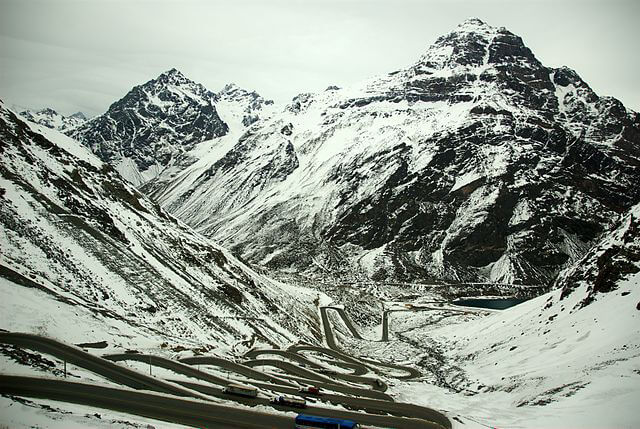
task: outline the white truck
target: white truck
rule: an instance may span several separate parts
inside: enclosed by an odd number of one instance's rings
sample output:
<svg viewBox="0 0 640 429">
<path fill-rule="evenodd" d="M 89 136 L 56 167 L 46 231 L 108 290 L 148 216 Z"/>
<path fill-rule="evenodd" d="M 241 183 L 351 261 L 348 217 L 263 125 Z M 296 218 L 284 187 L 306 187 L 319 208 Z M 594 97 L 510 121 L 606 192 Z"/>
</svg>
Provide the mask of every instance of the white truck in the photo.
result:
<svg viewBox="0 0 640 429">
<path fill-rule="evenodd" d="M 223 393 L 227 394 L 231 394 L 241 396 L 254 398 L 257 397 L 258 393 L 257 389 L 253 387 L 238 384 L 230 383 L 223 389 Z"/>
</svg>

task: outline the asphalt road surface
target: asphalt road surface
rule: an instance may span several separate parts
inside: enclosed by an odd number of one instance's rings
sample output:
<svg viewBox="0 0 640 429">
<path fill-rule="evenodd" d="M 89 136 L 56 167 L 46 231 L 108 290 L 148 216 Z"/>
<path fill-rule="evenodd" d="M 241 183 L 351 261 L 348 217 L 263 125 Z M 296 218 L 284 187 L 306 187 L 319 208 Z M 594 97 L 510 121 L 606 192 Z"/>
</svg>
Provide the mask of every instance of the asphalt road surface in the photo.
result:
<svg viewBox="0 0 640 429">
<path fill-rule="evenodd" d="M 173 397 L 67 381 L 39 378 L 0 375 L 0 393 L 28 397 L 33 397 L 75 403 L 137 415 L 149 418 L 201 428 L 232 429 L 296 428 L 292 416 L 264 413 L 242 408 L 238 408 L 197 401 L 190 401 Z"/>
<path fill-rule="evenodd" d="M 289 360 L 297 362 L 303 366 L 310 367 L 316 370 L 328 370 L 331 369 L 314 361 L 310 360 L 305 357 L 291 351 L 275 349 L 257 349 L 255 350 L 251 350 L 244 355 L 244 358 L 255 359 L 263 355 L 275 355 L 283 357 Z M 333 361 L 332 364 L 352 371 L 352 375 L 364 375 L 368 372 L 367 368 L 359 364 L 348 363 L 340 360 L 339 362 Z"/>
<path fill-rule="evenodd" d="M 110 361 L 83 351 L 82 349 L 47 338 L 31 334 L 0 332 L 0 343 L 11 344 L 51 355 L 59 359 L 83 368 L 100 375 L 116 383 L 137 389 L 143 389 L 183 396 L 200 397 L 195 393 L 163 381 L 120 366 Z"/>
<path fill-rule="evenodd" d="M 295 428 L 293 417 L 284 415 L 264 413 L 244 408 L 237 408 L 198 401 L 191 401 L 178 398 L 74 382 L 33 377 L 8 376 L 0 375 L 0 391 L 4 394 L 42 398 L 99 407 L 175 423 L 204 428 L 254 429 L 283 428 Z M 442 429 L 441 425 L 421 419 L 374 415 L 316 407 L 308 407 L 304 410 L 310 414 L 355 420 L 363 424 L 402 429 Z M 275 407 L 283 411 L 292 411 L 287 407 Z M 265 405 L 269 400 L 262 399 Z"/>
<path fill-rule="evenodd" d="M 321 307 L 320 309 L 323 326 L 327 343 L 332 350 L 336 352 L 341 352 L 340 349 L 335 341 L 335 337 L 333 331 L 332 326 L 327 315 L 327 310 L 333 310 L 337 311 L 341 318 L 352 334 L 357 331 L 349 317 L 342 308 L 330 307 Z M 400 376 L 396 376 L 396 378 L 403 379 L 411 379 L 419 377 L 422 375 L 417 369 L 407 366 L 393 364 L 375 361 L 361 358 L 359 361 L 350 358 L 349 362 L 358 363 L 362 365 L 367 364 L 377 367 L 381 367 L 390 368 L 396 370 L 405 371 L 408 375 Z M 387 311 L 383 313 L 383 328 L 386 318 L 388 312 Z M 344 353 L 336 354 L 336 356 L 345 360 Z M 354 338 L 361 339 L 363 338 L 358 334 Z M 383 332 L 383 342 L 384 340 L 384 330 Z M 298 348 L 297 351 L 302 350 Z"/>
<path fill-rule="evenodd" d="M 287 381 L 279 377 L 262 372 L 248 366 L 217 357 L 213 356 L 196 356 L 180 359 L 180 362 L 190 365 L 213 365 L 231 372 L 243 375 L 252 379 L 265 381 L 277 384 L 281 384 L 285 385 L 294 386 L 295 384 Z"/>
<path fill-rule="evenodd" d="M 345 411 L 311 405 L 303 412 L 316 415 L 347 418 L 369 425 L 399 428 L 451 428 L 451 423 L 443 414 L 429 408 L 394 402 L 384 392 L 386 385 L 374 378 L 361 375 L 381 366 L 407 371 L 407 378 L 421 375 L 411 368 L 363 359 L 356 359 L 337 349 L 325 308 L 320 308 L 327 343 L 336 347 L 329 349 L 311 346 L 294 346 L 285 351 L 253 351 L 248 355 L 276 354 L 288 358 L 305 367 L 274 359 L 257 359 L 240 364 L 220 358 L 207 356 L 187 358 L 180 362 L 160 357 L 132 353 L 97 357 L 75 347 L 31 334 L 0 333 L 0 342 L 12 344 L 49 354 L 100 375 L 116 383 L 136 389 L 153 390 L 163 395 L 56 380 L 25 377 L 0 376 L 0 393 L 45 398 L 95 406 L 192 426 L 226 428 L 284 428 L 293 427 L 292 417 L 260 413 L 249 409 L 221 406 L 205 402 L 212 397 L 223 398 L 251 406 L 267 405 L 281 411 L 299 411 L 288 407 L 275 406 L 268 403 L 268 397 L 244 398 L 224 393 L 219 387 L 182 380 L 163 380 L 140 373 L 116 364 L 112 361 L 134 360 L 165 368 L 187 376 L 220 386 L 228 385 L 229 381 L 204 371 L 200 371 L 188 365 L 211 364 L 245 376 L 262 392 L 272 396 L 273 392 L 307 397 L 312 402 L 326 402 L 369 413 Z M 347 374 L 332 371 L 298 354 L 302 351 L 313 351 L 329 356 L 331 365 L 343 365 L 357 373 Z M 311 384 L 326 389 L 321 396 L 301 395 L 296 386 Z M 256 370 L 252 366 L 274 366 L 286 374 L 272 374 Z M 345 312 L 339 312 L 352 334 L 356 330 Z M 355 387 L 349 383 L 365 383 L 377 390 Z M 200 401 L 189 400 L 169 395 L 196 398 Z M 344 393 L 351 396 L 329 393 L 329 391 Z"/>
</svg>

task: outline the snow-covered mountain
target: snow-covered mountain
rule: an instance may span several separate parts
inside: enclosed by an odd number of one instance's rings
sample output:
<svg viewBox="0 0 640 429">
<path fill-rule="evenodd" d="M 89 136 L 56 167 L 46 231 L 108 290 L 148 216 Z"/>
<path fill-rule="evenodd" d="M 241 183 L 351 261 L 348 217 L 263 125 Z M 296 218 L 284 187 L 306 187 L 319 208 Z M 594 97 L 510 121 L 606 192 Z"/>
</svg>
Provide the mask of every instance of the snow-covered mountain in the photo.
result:
<svg viewBox="0 0 640 429">
<path fill-rule="evenodd" d="M 618 218 L 611 231 L 606 232 L 581 260 L 561 273 L 553 291 L 504 311 L 496 311 L 487 316 L 460 323 L 407 321 L 415 330 L 403 333 L 402 338 L 416 345 L 435 344 L 443 355 L 436 367 L 449 387 L 458 392 L 454 401 L 447 399 L 451 392 L 425 385 L 402 385 L 397 388 L 401 393 L 400 400 L 441 406 L 479 423 L 470 427 L 567 428 L 636 427 L 638 422 L 637 404 L 640 400 L 640 254 L 640 203 Z"/>
<path fill-rule="evenodd" d="M 234 122 L 236 117 L 242 117 L 241 122 L 244 127 L 248 127 L 263 117 L 271 113 L 269 107 L 274 104 L 272 100 L 265 99 L 255 91 L 249 91 L 238 86 L 232 83 L 224 86 L 222 90 L 218 93 L 218 107 L 224 116 L 229 115 L 232 117 L 227 118 L 230 122 Z"/>
<path fill-rule="evenodd" d="M 329 87 L 322 93 L 297 95 L 285 109 L 254 124 L 232 145 L 201 153 L 200 161 L 168 181 L 147 184 L 145 190 L 176 216 L 246 258 L 273 269 L 325 275 L 364 275 L 375 279 L 466 280 L 535 283 L 546 283 L 565 267 L 578 260 L 613 219 L 640 200 L 640 116 L 611 97 L 599 97 L 572 69 L 544 67 L 516 34 L 472 18 L 435 42 L 414 65 L 348 88 Z"/>
<path fill-rule="evenodd" d="M 216 349 L 217 354 L 238 346 L 245 349 L 255 342 L 267 345 L 287 344 L 301 338 L 315 340 L 312 325 L 316 326 L 315 292 L 274 282 L 258 274 L 220 247 L 171 216 L 128 183 L 109 165 L 102 162 L 76 141 L 54 130 L 24 121 L 0 104 L 0 274 L 0 311 L 4 316 L 2 329 L 39 333 L 68 341 L 108 340 L 110 347 L 159 347 L 162 342 L 173 346 Z"/>
<path fill-rule="evenodd" d="M 173 193 L 181 194 L 190 188 L 193 182 L 205 169 L 209 168 L 211 159 L 218 159 L 229 151 L 238 141 L 246 131 L 261 119 L 269 118 L 273 114 L 275 107 L 273 101 L 265 99 L 254 91 L 248 91 L 234 84 L 227 84 L 217 95 L 215 106 L 218 114 L 228 127 L 228 133 L 223 136 L 202 142 L 196 145 L 190 150 L 177 154 L 174 162 L 162 169 L 155 178 L 141 185 L 141 189 L 147 194 L 154 195 L 155 191 L 166 192 L 171 188 Z"/>
<path fill-rule="evenodd" d="M 233 86 L 226 87 L 220 94 L 216 94 L 187 78 L 175 68 L 144 84 L 135 87 L 121 99 L 111 105 L 106 113 L 93 119 L 69 134 L 86 145 L 104 161 L 113 165 L 124 177 L 137 186 L 157 176 L 168 167 L 177 166 L 182 169 L 188 165 L 191 157 L 183 158 L 183 154 L 193 149 L 199 143 L 224 136 L 229 133 L 229 126 L 220 115 L 217 103 L 233 100 L 242 105 L 243 120 L 247 125 L 257 118 L 257 111 L 270 102 L 257 95 Z"/>
<path fill-rule="evenodd" d="M 46 108 L 37 111 L 25 110 L 18 114 L 24 118 L 30 121 L 59 131 L 68 132 L 76 128 L 86 122 L 87 118 L 82 112 L 77 112 L 69 116 L 65 116 L 50 108 Z"/>
</svg>

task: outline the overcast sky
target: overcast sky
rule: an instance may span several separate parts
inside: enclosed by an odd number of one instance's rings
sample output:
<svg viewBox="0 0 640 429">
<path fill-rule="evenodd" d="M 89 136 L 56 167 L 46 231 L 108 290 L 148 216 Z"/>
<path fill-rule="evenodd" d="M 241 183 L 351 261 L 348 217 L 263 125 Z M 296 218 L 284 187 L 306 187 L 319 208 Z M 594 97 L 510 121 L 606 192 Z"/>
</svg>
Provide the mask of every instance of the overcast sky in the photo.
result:
<svg viewBox="0 0 640 429">
<path fill-rule="evenodd" d="M 144 82 L 173 67 L 215 92 L 230 81 L 280 102 L 286 102 L 298 93 L 322 90 L 331 84 L 344 85 L 410 65 L 441 35 L 450 31 L 466 18 L 477 17 L 495 26 L 503 26 L 522 37 L 525 43 L 545 65 L 554 67 L 566 65 L 576 70 L 598 94 L 615 96 L 633 110 L 640 111 L 640 93 L 639 82 L 640 0 L 230 0 L 0 0 L 0 98 L 8 103 L 33 108 L 52 107 L 65 115 L 80 110 L 90 115 L 102 113 L 133 86 Z"/>
</svg>

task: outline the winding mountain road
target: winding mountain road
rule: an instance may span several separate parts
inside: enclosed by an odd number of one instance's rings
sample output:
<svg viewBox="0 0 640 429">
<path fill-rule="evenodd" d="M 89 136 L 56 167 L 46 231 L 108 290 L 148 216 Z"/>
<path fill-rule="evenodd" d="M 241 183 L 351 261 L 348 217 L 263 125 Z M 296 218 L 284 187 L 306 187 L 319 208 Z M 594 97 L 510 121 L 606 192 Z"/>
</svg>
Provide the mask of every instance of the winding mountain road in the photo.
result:
<svg viewBox="0 0 640 429">
<path fill-rule="evenodd" d="M 295 386 L 295 383 L 288 382 L 280 377 L 274 376 L 257 370 L 246 364 L 241 364 L 217 357 L 213 356 L 196 356 L 194 357 L 182 358 L 179 361 L 185 364 L 192 365 L 211 365 L 239 374 L 255 380 L 260 380 L 277 384 L 292 386 Z"/>
<path fill-rule="evenodd" d="M 0 342 L 30 349 L 51 355 L 100 375 L 111 381 L 131 388 L 155 391 L 163 395 L 58 380 L 0 375 L 0 393 L 52 399 L 116 410 L 170 422 L 202 427 L 249 428 L 294 428 L 292 417 L 257 412 L 244 408 L 235 408 L 208 403 L 212 397 L 221 398 L 249 406 L 268 406 L 280 411 L 291 411 L 292 408 L 272 405 L 266 397 L 244 398 L 224 393 L 220 387 L 228 385 L 231 381 L 192 367 L 200 364 L 216 366 L 241 375 L 250 380 L 241 382 L 251 384 L 269 395 L 274 392 L 307 397 L 313 402 L 321 401 L 360 411 L 355 412 L 309 405 L 305 412 L 315 415 L 346 418 L 365 424 L 383 427 L 407 428 L 451 429 L 451 422 L 442 413 L 425 407 L 395 402 L 383 392 L 388 388 L 382 380 L 365 376 L 368 372 L 378 372 L 377 368 L 385 367 L 408 372 L 407 379 L 420 376 L 419 372 L 407 367 L 351 357 L 338 349 L 326 310 L 334 308 L 320 308 L 328 348 L 303 345 L 292 346 L 287 350 L 255 350 L 248 352 L 246 358 L 253 358 L 241 364 L 212 356 L 187 357 L 178 362 L 163 357 L 134 353 L 113 354 L 97 357 L 76 347 L 31 334 L 0 332 Z M 118 361 L 136 361 L 170 370 L 180 374 L 212 384 L 204 384 L 183 380 L 163 380 L 117 365 Z M 329 357 L 328 363 L 352 371 L 351 374 L 340 373 L 299 354 L 304 351 L 321 353 Z M 299 385 L 314 385 L 325 389 L 320 396 L 298 392 Z M 339 314 L 354 337 L 362 338 L 341 308 Z M 285 373 L 268 373 L 254 369 L 260 366 L 274 367 Z M 269 353 L 292 361 L 258 358 Z M 356 387 L 351 383 L 369 385 L 371 389 Z M 187 401 L 184 397 L 196 398 Z M 351 395 L 335 394 L 330 391 Z"/>
<path fill-rule="evenodd" d="M 341 353 L 335 355 L 344 360 L 344 353 L 341 352 L 335 340 L 335 336 L 327 313 L 328 310 L 335 310 L 339 315 L 351 333 L 356 333 L 355 338 L 360 339 L 364 338 L 358 333 L 350 318 L 342 308 L 336 307 L 321 307 L 320 310 L 326 341 L 330 348 L 335 352 Z M 349 357 L 349 361 L 365 366 L 382 367 L 406 372 L 407 374 L 403 376 L 396 376 L 396 378 L 403 379 L 412 379 L 420 377 L 422 374 L 416 369 L 412 367 L 400 365 L 360 358 L 359 361 Z M 386 311 L 383 314 L 383 328 L 386 318 Z M 383 331 L 383 342 L 385 336 Z"/>
<path fill-rule="evenodd" d="M 289 416 L 259 412 L 243 408 L 237 408 L 203 402 L 190 401 L 169 396 L 164 396 L 134 391 L 67 381 L 42 378 L 0 375 L 0 392 L 4 394 L 55 400 L 80 404 L 127 413 L 164 421 L 195 427 L 240 429 L 295 428 L 294 419 Z"/>
<path fill-rule="evenodd" d="M 194 392 L 115 364 L 107 359 L 95 356 L 76 347 L 65 344 L 52 339 L 38 336 L 33 334 L 0 332 L 0 343 L 11 344 L 51 355 L 59 359 L 83 368 L 100 375 L 111 381 L 136 389 L 150 390 L 162 393 L 167 393 L 180 396 L 203 398 Z"/>
<path fill-rule="evenodd" d="M 272 349 L 256 349 L 248 351 L 244 356 L 245 358 L 254 359 L 264 355 L 277 355 L 299 363 L 303 366 L 314 368 L 316 370 L 325 371 L 329 369 L 325 366 L 304 357 L 292 351 Z M 351 375 L 365 375 L 368 371 L 366 368 L 359 364 L 349 363 L 344 361 L 338 362 L 333 361 L 332 364 L 352 371 Z"/>
</svg>

